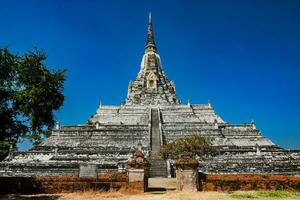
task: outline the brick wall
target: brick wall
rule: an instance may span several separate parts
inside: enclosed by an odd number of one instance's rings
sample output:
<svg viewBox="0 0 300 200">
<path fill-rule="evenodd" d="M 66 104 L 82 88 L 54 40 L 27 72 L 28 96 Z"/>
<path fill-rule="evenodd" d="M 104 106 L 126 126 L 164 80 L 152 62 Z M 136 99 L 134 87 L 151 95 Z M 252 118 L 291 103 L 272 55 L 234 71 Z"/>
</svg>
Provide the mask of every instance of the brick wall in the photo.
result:
<svg viewBox="0 0 300 200">
<path fill-rule="evenodd" d="M 80 178 L 77 176 L 70 176 L 48 177 L 0 177 L 0 194 L 21 193 L 51 193 L 70 192 L 74 191 L 95 190 L 104 190 L 126 188 L 127 177 L 126 173 L 107 173 L 105 174 L 101 174 L 94 178 Z"/>
<path fill-rule="evenodd" d="M 200 173 L 199 178 L 200 190 L 205 191 L 223 191 L 246 190 L 275 190 L 279 189 L 290 190 L 300 190 L 300 176 L 278 175 L 236 175 L 214 174 L 205 175 Z"/>
</svg>

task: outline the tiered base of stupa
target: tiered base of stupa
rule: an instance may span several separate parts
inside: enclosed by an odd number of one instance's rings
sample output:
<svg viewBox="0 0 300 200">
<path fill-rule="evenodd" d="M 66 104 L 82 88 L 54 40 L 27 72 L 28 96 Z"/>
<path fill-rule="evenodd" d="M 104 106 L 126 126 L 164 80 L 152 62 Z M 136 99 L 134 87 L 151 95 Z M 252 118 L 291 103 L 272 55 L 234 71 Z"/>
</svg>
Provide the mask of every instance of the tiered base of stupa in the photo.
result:
<svg viewBox="0 0 300 200">
<path fill-rule="evenodd" d="M 199 134 L 211 137 L 214 145 L 220 153 L 216 157 L 201 161 L 199 170 L 206 173 L 247 174 L 300 174 L 300 152 L 285 150 L 275 145 L 268 139 L 262 136 L 253 124 L 233 125 L 224 122 L 214 111 L 209 104 L 201 105 L 173 105 L 153 107 L 127 105 L 121 106 L 101 106 L 96 113 L 86 124 L 77 126 L 62 126 L 54 130 L 51 136 L 28 152 L 11 152 L 9 156 L 5 161 L 0 163 L 0 176 L 79 176 L 86 165 L 96 166 L 96 173 L 111 171 L 124 171 L 124 162 L 130 159 L 138 144 L 142 144 L 142 149 L 153 164 L 151 168 L 154 176 L 169 176 L 173 174 L 172 161 L 159 161 L 156 155 L 161 145 L 167 143 L 172 139 L 186 135 Z M 158 172 L 156 163 L 160 163 Z"/>
</svg>

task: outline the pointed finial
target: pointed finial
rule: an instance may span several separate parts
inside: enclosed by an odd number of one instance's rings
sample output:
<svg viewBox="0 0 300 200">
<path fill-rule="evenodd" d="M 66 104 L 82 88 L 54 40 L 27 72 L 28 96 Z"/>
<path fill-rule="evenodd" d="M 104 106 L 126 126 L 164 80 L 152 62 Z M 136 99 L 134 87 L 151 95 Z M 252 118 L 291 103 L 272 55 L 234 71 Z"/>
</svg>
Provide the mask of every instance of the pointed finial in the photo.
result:
<svg viewBox="0 0 300 200">
<path fill-rule="evenodd" d="M 146 54 L 148 52 L 157 52 L 157 50 L 154 39 L 153 33 L 152 20 L 152 16 L 150 11 L 149 16 L 148 31 L 147 36 L 147 40 L 145 50 Z"/>
<path fill-rule="evenodd" d="M 61 126 L 59 121 L 57 120 L 55 124 L 55 129 L 58 129 L 56 130 L 60 129 L 60 125 Z"/>
<path fill-rule="evenodd" d="M 255 121 L 253 120 L 251 120 L 250 126 L 253 130 L 257 130 L 256 129 Z"/>
<path fill-rule="evenodd" d="M 100 97 L 99 104 L 99 108 L 103 107 L 102 106 L 102 102 Z"/>
<path fill-rule="evenodd" d="M 137 146 L 137 150 L 140 150 L 141 152 L 142 148 L 142 143 L 140 141 Z"/>
<path fill-rule="evenodd" d="M 211 102 L 212 101 L 208 100 L 208 105 L 210 109 L 211 107 Z"/>
<path fill-rule="evenodd" d="M 151 11 L 150 13 L 149 11 L 149 23 L 152 23 Z"/>
</svg>

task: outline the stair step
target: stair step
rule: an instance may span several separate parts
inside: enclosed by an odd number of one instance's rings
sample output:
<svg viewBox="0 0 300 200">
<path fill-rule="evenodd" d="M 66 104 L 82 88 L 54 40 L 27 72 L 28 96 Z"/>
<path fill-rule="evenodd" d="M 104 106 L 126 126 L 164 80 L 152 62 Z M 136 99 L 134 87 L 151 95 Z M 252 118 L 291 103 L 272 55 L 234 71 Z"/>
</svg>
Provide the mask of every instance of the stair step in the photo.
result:
<svg viewBox="0 0 300 200">
<path fill-rule="evenodd" d="M 158 176 L 162 177 L 166 177 L 167 175 L 167 168 L 166 161 L 161 158 L 160 158 L 158 154 L 161 146 L 161 139 L 160 137 L 161 135 L 159 127 L 160 122 L 160 118 L 159 116 L 160 114 L 158 109 L 151 109 L 151 140 L 152 144 L 151 145 L 152 151 L 150 156 L 149 159 L 148 159 L 151 165 L 150 170 L 150 177 Z"/>
</svg>

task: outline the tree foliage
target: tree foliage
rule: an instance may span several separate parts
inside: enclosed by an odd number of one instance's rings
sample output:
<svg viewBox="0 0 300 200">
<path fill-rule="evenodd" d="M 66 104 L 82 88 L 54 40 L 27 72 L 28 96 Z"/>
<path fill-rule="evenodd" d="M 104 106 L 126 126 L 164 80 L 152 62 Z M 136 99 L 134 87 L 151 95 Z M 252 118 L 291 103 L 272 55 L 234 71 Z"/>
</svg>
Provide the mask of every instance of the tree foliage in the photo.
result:
<svg viewBox="0 0 300 200">
<path fill-rule="evenodd" d="M 44 63 L 47 57 L 43 51 L 36 49 L 21 56 L 11 53 L 8 48 L 1 48 L 0 51 L 0 159 L 4 157 L 7 153 L 10 145 L 15 145 L 20 138 L 26 137 L 36 143 L 40 141 L 44 136 L 48 135 L 54 124 L 54 116 L 53 112 L 59 109 L 63 104 L 64 99 L 63 90 L 63 84 L 65 80 L 65 70 L 50 71 Z"/>
<path fill-rule="evenodd" d="M 212 145 L 211 139 L 207 137 L 202 136 L 198 134 L 192 134 L 194 135 L 185 136 L 177 138 L 171 142 L 167 144 L 162 146 L 159 153 L 161 157 L 165 159 L 168 158 L 174 159 L 178 159 L 181 154 L 183 154 L 187 153 L 192 155 L 193 156 L 198 156 L 201 158 L 206 157 L 204 156 L 214 155 L 216 154 L 216 150 Z"/>
</svg>

